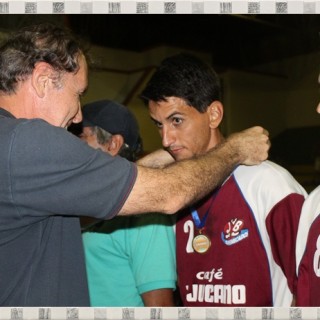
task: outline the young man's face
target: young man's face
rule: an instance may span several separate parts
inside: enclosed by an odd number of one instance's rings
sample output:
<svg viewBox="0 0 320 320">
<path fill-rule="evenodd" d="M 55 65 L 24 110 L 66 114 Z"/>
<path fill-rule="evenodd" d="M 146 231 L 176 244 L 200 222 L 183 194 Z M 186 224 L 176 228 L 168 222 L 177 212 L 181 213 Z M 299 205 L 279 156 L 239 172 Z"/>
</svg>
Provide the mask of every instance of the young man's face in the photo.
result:
<svg viewBox="0 0 320 320">
<path fill-rule="evenodd" d="M 210 116 L 209 112 L 201 113 L 194 108 L 187 105 L 183 99 L 175 97 L 170 97 L 165 101 L 157 102 L 149 101 L 149 109 L 150 115 L 155 124 L 158 128 L 162 141 L 163 147 L 173 156 L 175 160 L 181 160 L 205 153 L 217 143 L 213 136 L 212 129 L 210 126 Z"/>
</svg>

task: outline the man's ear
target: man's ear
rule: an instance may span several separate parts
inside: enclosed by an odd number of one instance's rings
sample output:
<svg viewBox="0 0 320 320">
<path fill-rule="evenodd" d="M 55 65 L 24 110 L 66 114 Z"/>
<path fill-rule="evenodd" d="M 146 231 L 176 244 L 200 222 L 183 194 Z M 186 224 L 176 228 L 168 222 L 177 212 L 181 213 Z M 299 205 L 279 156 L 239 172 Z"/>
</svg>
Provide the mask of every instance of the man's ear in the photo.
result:
<svg viewBox="0 0 320 320">
<path fill-rule="evenodd" d="M 35 66 L 32 73 L 32 86 L 35 91 L 40 98 L 44 97 L 52 78 L 55 72 L 51 66 L 47 63 L 43 62 L 38 62 Z"/>
<path fill-rule="evenodd" d="M 211 103 L 207 110 L 209 116 L 210 126 L 210 127 L 214 129 L 218 127 L 220 124 L 223 118 L 223 106 L 221 102 L 219 101 L 215 101 Z"/>
<path fill-rule="evenodd" d="M 109 140 L 108 147 L 108 152 L 112 155 L 114 156 L 118 154 L 120 149 L 124 143 L 124 139 L 122 135 L 118 134 L 114 134 L 116 135 L 112 135 L 111 139 Z"/>
</svg>

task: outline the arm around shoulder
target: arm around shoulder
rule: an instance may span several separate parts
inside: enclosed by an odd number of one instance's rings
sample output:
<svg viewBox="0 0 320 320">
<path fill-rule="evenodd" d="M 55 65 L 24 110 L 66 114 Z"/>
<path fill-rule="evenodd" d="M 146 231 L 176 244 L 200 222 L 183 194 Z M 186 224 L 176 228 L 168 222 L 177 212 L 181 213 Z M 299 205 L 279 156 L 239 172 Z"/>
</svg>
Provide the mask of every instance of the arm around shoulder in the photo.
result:
<svg viewBox="0 0 320 320">
<path fill-rule="evenodd" d="M 174 213 L 186 206 L 200 199 L 221 184 L 237 165 L 241 163 L 248 165 L 258 164 L 267 158 L 270 145 L 267 132 L 262 127 L 255 127 L 233 135 L 231 136 L 222 143 L 204 155 L 188 160 L 179 161 L 160 169 L 155 169 L 143 167 L 138 165 L 138 172 L 136 181 L 122 209 L 120 214 L 134 214 L 148 212 Z"/>
<path fill-rule="evenodd" d="M 162 168 L 174 162 L 174 158 L 170 155 L 170 153 L 163 149 L 159 149 L 145 156 L 137 161 L 136 163 L 141 166 L 152 168 Z"/>
</svg>

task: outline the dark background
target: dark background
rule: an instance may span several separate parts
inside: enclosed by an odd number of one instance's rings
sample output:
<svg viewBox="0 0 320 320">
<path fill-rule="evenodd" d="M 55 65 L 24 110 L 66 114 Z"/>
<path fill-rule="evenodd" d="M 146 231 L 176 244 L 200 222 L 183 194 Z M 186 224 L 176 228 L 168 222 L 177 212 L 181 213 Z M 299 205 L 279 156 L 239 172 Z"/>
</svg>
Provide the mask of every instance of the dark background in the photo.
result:
<svg viewBox="0 0 320 320">
<path fill-rule="evenodd" d="M 229 67 L 244 69 L 253 68 L 257 65 L 302 54 L 310 53 L 319 50 L 320 40 L 319 34 L 320 28 L 320 15 L 304 14 L 233 15 L 203 14 L 127 14 L 105 14 L 101 15 L 93 14 L 73 14 L 69 15 L 0 15 L 0 29 L 9 29 L 13 30 L 24 25 L 40 21 L 52 21 L 66 25 L 75 32 L 87 38 L 91 43 L 102 46 L 139 52 L 160 45 L 165 45 L 198 50 L 211 53 L 214 67 L 221 69 Z"/>
</svg>

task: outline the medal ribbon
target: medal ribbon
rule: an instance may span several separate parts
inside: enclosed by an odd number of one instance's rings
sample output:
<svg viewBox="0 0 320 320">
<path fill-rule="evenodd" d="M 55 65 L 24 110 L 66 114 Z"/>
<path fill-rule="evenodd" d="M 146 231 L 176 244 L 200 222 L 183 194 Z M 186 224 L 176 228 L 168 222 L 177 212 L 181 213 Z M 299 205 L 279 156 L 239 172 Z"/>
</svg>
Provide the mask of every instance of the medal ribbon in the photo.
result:
<svg viewBox="0 0 320 320">
<path fill-rule="evenodd" d="M 208 209 L 206 213 L 205 214 L 205 215 L 202 220 L 200 220 L 199 215 L 196 209 L 192 208 L 191 207 L 191 212 L 193 220 L 195 225 L 198 229 L 202 229 L 204 227 L 209 211 Z"/>
<path fill-rule="evenodd" d="M 219 188 L 213 193 L 211 202 L 209 207 L 206 212 L 204 216 L 201 220 L 197 211 L 195 208 L 191 207 L 191 213 L 194 223 L 197 228 L 197 229 L 201 230 L 204 226 L 209 213 L 213 205 L 215 197 L 216 197 L 218 192 L 220 188 Z"/>
</svg>

